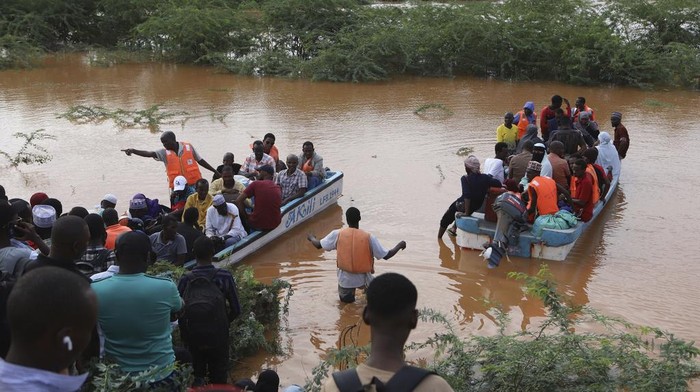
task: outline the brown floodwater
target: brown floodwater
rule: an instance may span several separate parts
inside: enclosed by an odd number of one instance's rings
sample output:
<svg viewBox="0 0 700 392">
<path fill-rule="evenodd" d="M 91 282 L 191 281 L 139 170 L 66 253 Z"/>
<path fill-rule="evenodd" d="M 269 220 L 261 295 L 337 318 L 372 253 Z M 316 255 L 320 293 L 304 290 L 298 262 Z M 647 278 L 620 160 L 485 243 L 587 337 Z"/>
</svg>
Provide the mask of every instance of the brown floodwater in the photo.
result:
<svg viewBox="0 0 700 392">
<path fill-rule="evenodd" d="M 649 91 L 616 87 L 581 87 L 552 83 L 510 82 L 459 77 L 454 79 L 402 78 L 383 83 L 345 84 L 234 76 L 199 67 L 163 64 L 133 64 L 104 68 L 89 66 L 82 55 L 70 55 L 49 60 L 44 68 L 0 72 L 0 150 L 15 152 L 20 144 L 11 134 L 43 128 L 57 138 L 42 143 L 54 157 L 48 164 L 1 169 L 0 182 L 11 197 L 29 198 L 34 191 L 42 191 L 61 200 L 66 211 L 76 205 L 93 207 L 106 192 L 119 197 L 118 210 L 126 210 L 129 197 L 138 192 L 167 201 L 166 179 L 162 163 L 121 153 L 123 148 L 160 149 L 159 136 L 144 129 L 119 129 L 110 119 L 99 124 L 75 124 L 56 116 L 74 105 L 96 105 L 111 109 L 144 109 L 160 103 L 166 111 L 187 111 L 191 119 L 161 127 L 176 132 L 179 140 L 190 141 L 207 161 L 216 166 L 226 151 L 234 152 L 238 163 L 249 153 L 248 144 L 270 131 L 276 134 L 281 157 L 300 152 L 303 141 L 312 140 L 328 167 L 345 172 L 343 196 L 338 204 L 245 261 L 264 282 L 278 277 L 291 282 L 294 292 L 280 338 L 287 355 L 261 355 L 236 365 L 235 376 L 249 376 L 263 367 L 277 368 L 283 384 L 303 383 L 326 350 L 348 342 L 367 343 L 369 332 L 360 319 L 364 296 L 355 304 L 341 306 L 337 298 L 334 253 L 317 251 L 304 238 L 309 231 L 321 236 L 344 224 L 343 209 L 354 205 L 362 211 L 361 227 L 375 234 L 387 248 L 405 239 L 408 248 L 390 260 L 376 263 L 377 273 L 393 271 L 407 275 L 419 289 L 419 306 L 444 312 L 464 335 L 495 333 L 495 318 L 484 300 L 501 305 L 510 315 L 509 331 L 525 328 L 542 320 L 545 314 L 540 302 L 523 296 L 519 283 L 507 278 L 508 271 L 536 273 L 542 261 L 513 258 L 490 271 L 475 251 L 460 251 L 447 235 L 443 242 L 436 239 L 439 219 L 450 202 L 459 195 L 463 158 L 455 153 L 462 147 L 470 147 L 481 160 L 492 156 L 496 129 L 506 111 L 516 111 L 529 99 L 541 109 L 555 93 L 573 100 L 581 94 L 595 110 L 602 129 L 610 131 L 609 112 L 621 111 L 632 140 L 617 194 L 603 214 L 580 239 L 566 262 L 546 262 L 563 291 L 579 304 L 585 304 L 605 314 L 622 317 L 635 324 L 657 326 L 688 340 L 700 340 L 700 261 L 697 236 L 700 215 L 696 198 L 700 191 L 700 176 L 694 155 L 700 150 L 700 93 L 684 91 Z M 413 114 L 420 106 L 439 102 L 452 113 Z M 417 341 L 430 336 L 437 327 L 422 322 L 410 338 Z M 359 325 L 343 338 L 342 333 L 350 325 Z M 430 356 L 422 351 L 412 357 Z"/>
</svg>

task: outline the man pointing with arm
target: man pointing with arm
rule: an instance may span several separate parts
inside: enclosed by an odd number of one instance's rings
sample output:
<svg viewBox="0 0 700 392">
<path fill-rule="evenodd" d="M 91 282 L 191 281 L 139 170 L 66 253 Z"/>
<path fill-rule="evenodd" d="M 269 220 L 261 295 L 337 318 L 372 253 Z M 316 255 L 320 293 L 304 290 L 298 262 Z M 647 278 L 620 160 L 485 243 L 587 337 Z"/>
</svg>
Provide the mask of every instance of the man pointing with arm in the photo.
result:
<svg viewBox="0 0 700 392">
<path fill-rule="evenodd" d="M 381 259 L 388 260 L 401 250 L 406 248 L 406 241 L 400 241 L 392 250 L 386 250 L 373 235 L 359 229 L 360 212 L 356 207 L 351 207 L 346 212 L 346 219 L 349 227 L 333 231 L 321 240 L 317 239 L 313 234 L 309 234 L 307 238 L 317 249 L 332 250 L 337 249 L 337 261 L 338 291 L 341 302 L 350 303 L 355 302 L 355 289 L 368 286 L 373 279 L 374 265 L 374 259 Z"/>
<path fill-rule="evenodd" d="M 178 142 L 174 133 L 170 131 L 167 131 L 162 134 L 160 139 L 164 148 L 156 151 L 147 151 L 128 148 L 123 150 L 129 157 L 133 154 L 143 157 L 150 157 L 165 164 L 169 187 L 172 191 L 175 177 L 182 175 L 187 179 L 187 195 L 194 193 L 196 181 L 202 178 L 199 166 L 200 165 L 209 170 L 220 175 L 207 161 L 200 157 L 198 153 L 190 143 L 186 142 Z"/>
</svg>

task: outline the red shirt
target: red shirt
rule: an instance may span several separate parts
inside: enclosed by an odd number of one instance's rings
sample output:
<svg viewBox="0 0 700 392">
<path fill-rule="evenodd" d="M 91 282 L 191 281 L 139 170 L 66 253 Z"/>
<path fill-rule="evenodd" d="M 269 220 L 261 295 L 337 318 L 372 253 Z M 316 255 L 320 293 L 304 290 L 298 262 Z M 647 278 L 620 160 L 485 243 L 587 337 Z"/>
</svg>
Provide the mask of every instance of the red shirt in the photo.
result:
<svg viewBox="0 0 700 392">
<path fill-rule="evenodd" d="M 257 180 L 248 185 L 243 193 L 246 195 L 246 198 L 255 197 L 253 213 L 248 216 L 248 223 L 251 228 L 259 230 L 271 230 L 277 227 L 281 221 L 281 213 L 280 209 L 282 201 L 281 187 L 270 180 Z"/>
<path fill-rule="evenodd" d="M 544 139 L 547 140 L 549 135 L 549 126 L 548 122 L 555 117 L 555 110 L 550 109 L 549 104 L 542 109 L 540 117 L 540 128 Z M 565 116 L 571 117 L 571 108 L 568 106 L 565 110 Z"/>
<path fill-rule="evenodd" d="M 619 123 L 614 129 L 614 137 L 613 144 L 616 148 L 621 159 L 625 158 L 627 151 L 629 147 L 629 135 L 627 130 L 625 126 Z M 621 139 L 623 138 L 627 140 L 627 145 L 621 145 Z"/>
<path fill-rule="evenodd" d="M 590 173 L 586 172 L 583 178 L 575 177 L 576 187 L 575 193 L 572 197 L 586 202 L 584 206 L 574 206 L 575 212 L 580 215 L 581 219 L 585 222 L 587 222 L 592 218 L 593 208 L 593 180 Z"/>
</svg>

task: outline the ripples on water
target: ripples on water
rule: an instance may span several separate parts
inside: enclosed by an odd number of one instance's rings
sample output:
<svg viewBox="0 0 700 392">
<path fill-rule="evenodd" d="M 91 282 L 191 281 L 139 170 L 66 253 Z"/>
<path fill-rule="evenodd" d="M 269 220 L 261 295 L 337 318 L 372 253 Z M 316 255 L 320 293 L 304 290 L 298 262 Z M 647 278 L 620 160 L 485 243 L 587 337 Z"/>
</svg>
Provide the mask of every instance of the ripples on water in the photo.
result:
<svg viewBox="0 0 700 392">
<path fill-rule="evenodd" d="M 205 159 L 217 165 L 225 151 L 233 151 L 240 163 L 248 153 L 247 145 L 267 132 L 275 132 L 282 158 L 289 153 L 299 153 L 304 140 L 312 140 L 328 166 L 346 172 L 341 207 L 357 206 L 362 212 L 362 227 L 374 233 L 387 248 L 405 239 L 409 247 L 389 261 L 377 261 L 376 272 L 398 271 L 412 279 L 419 289 L 419 306 L 434 308 L 451 317 L 463 333 L 489 334 L 497 330 L 485 299 L 502 305 L 511 315 L 510 331 L 525 327 L 545 317 L 539 302 L 523 296 L 519 283 L 506 278 L 507 271 L 536 273 L 541 262 L 514 258 L 495 270 L 488 270 L 476 251 L 460 251 L 446 235 L 444 244 L 435 240 L 438 222 L 447 205 L 459 195 L 463 158 L 455 154 L 461 147 L 471 147 L 482 161 L 493 155 L 494 133 L 506 111 L 516 112 L 526 100 L 535 100 L 539 111 L 556 92 L 572 101 L 580 94 L 587 98 L 604 130 L 609 130 L 608 114 L 613 110 L 624 112 L 623 122 L 631 133 L 631 146 L 615 200 L 579 241 L 566 262 L 546 262 L 562 289 L 576 301 L 636 323 L 670 329 L 683 338 L 698 340 L 700 258 L 696 249 L 698 213 L 695 200 L 700 191 L 700 178 L 693 158 L 700 149 L 700 123 L 694 114 L 700 104 L 697 92 L 651 92 L 625 88 L 579 87 L 550 83 L 514 83 L 464 78 L 447 79 L 409 78 L 374 84 L 340 84 L 231 76 L 196 67 L 163 64 L 123 65 L 111 68 L 89 68 L 77 56 L 66 56 L 36 70 L 0 72 L 1 148 L 11 150 L 17 144 L 10 134 L 44 127 L 59 138 L 46 144 L 55 158 L 45 166 L 21 168 L 21 172 L 3 169 L 0 181 L 12 196 L 28 197 L 38 189 L 64 201 L 65 211 L 75 205 L 94 206 L 106 192 L 116 193 L 122 210 L 130 196 L 138 192 L 168 200 L 162 163 L 122 154 L 121 148 L 159 149 L 158 136 L 141 129 L 118 130 L 110 122 L 94 125 L 74 125 L 55 116 L 76 104 L 97 105 L 109 108 L 143 109 L 162 102 L 168 110 L 183 110 L 200 117 L 185 124 L 165 126 L 182 140 L 191 141 Z M 359 323 L 364 297 L 360 296 L 357 304 L 343 306 L 337 301 L 334 253 L 317 251 L 304 239 L 309 231 L 321 236 L 343 224 L 343 210 L 338 206 L 292 232 L 247 261 L 262 281 L 280 277 L 291 282 L 295 290 L 281 341 L 292 351 L 285 357 L 262 355 L 239 365 L 235 373 L 248 376 L 264 365 L 277 367 L 284 383 L 302 382 L 327 349 L 338 346 L 344 328 Z M 453 116 L 436 118 L 416 116 L 412 111 L 431 102 L 443 104 L 453 112 Z M 422 323 L 410 338 L 418 341 L 431 335 L 436 327 Z M 361 345 L 370 338 L 366 326 L 352 336 Z M 224 123 L 209 119 L 211 113 L 227 113 Z"/>
</svg>

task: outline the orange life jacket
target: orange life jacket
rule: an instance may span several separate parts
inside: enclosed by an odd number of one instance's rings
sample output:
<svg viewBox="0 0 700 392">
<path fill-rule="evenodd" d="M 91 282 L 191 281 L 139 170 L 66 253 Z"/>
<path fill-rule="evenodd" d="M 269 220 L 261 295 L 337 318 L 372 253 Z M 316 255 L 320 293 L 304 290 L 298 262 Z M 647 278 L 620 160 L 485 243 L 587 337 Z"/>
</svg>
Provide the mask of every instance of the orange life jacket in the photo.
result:
<svg viewBox="0 0 700 392">
<path fill-rule="evenodd" d="M 584 104 L 584 109 L 582 110 L 577 109 L 579 108 L 575 108 L 575 112 L 573 116 L 573 122 L 577 122 L 579 121 L 579 117 L 582 112 L 589 112 L 590 114 L 590 119 L 591 121 L 595 121 L 594 112 L 594 110 L 587 105 Z"/>
<path fill-rule="evenodd" d="M 526 132 L 526 128 L 530 123 L 526 115 L 525 116 L 524 110 L 520 110 L 522 111 L 518 112 L 519 116 L 519 122 L 516 124 L 518 128 L 518 140 L 522 139 Z M 534 120 L 534 124 L 536 124 L 537 115 L 533 112 Z"/>
<path fill-rule="evenodd" d="M 168 178 L 170 188 L 172 189 L 174 180 L 176 177 L 181 175 L 185 177 L 188 185 L 194 185 L 198 180 L 202 178 L 197 161 L 194 158 L 192 145 L 186 142 L 181 142 L 183 149 L 182 156 L 179 156 L 173 151 L 166 149 L 166 171 Z"/>
<path fill-rule="evenodd" d="M 593 180 L 593 182 L 592 203 L 594 204 L 598 202 L 600 198 L 600 191 L 598 179 L 595 169 L 592 164 L 588 164 L 586 168 L 586 172 L 588 172 L 591 176 Z M 576 182 L 573 179 L 572 182 Z"/>
<path fill-rule="evenodd" d="M 313 161 L 313 157 L 308 159 L 304 158 L 305 159 L 303 164 L 302 167 L 302 171 L 305 173 L 309 173 L 313 171 L 314 169 L 314 167 L 312 163 Z"/>
<path fill-rule="evenodd" d="M 529 183 L 528 190 L 529 195 L 528 210 L 531 206 L 532 200 L 532 193 L 533 191 L 537 193 L 537 209 L 538 215 L 544 215 L 553 214 L 559 211 L 558 204 L 558 196 L 556 182 L 552 179 L 548 177 L 537 176 Z"/>
<path fill-rule="evenodd" d="M 374 257 L 373 259 L 370 243 L 370 237 L 369 233 L 359 229 L 347 227 L 340 230 L 338 236 L 337 247 L 337 267 L 344 271 L 352 273 L 363 273 L 374 272 Z"/>
</svg>

